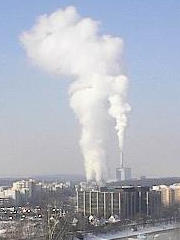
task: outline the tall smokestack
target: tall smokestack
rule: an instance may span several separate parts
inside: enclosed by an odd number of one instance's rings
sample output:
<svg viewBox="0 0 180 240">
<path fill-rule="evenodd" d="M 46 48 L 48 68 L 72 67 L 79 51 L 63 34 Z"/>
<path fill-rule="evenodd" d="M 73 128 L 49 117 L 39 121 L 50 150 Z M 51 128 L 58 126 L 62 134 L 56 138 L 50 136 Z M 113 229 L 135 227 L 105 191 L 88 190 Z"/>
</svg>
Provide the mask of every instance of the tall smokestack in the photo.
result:
<svg viewBox="0 0 180 240">
<path fill-rule="evenodd" d="M 121 150 L 120 155 L 120 168 L 123 168 L 124 166 L 123 152 Z"/>
</svg>

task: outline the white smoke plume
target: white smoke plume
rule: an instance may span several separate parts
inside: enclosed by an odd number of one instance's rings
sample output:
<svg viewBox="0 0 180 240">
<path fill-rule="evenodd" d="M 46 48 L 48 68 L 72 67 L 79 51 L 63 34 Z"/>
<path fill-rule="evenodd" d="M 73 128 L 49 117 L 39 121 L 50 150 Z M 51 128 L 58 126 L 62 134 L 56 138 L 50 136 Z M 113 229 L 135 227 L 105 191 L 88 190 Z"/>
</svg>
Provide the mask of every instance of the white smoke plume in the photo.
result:
<svg viewBox="0 0 180 240">
<path fill-rule="evenodd" d="M 70 100 L 70 104 L 78 118 L 82 129 L 80 144 L 85 163 L 85 167 L 87 180 L 95 179 L 99 181 L 108 177 L 106 166 L 107 157 L 106 146 L 106 133 L 108 117 L 112 117 L 115 121 L 115 127 L 118 136 L 120 151 L 123 147 L 124 130 L 127 124 L 127 113 L 129 110 L 129 106 L 126 102 L 126 95 L 128 80 L 123 71 L 122 57 L 123 45 L 122 39 L 108 35 L 103 35 L 99 33 L 99 23 L 89 18 L 84 18 L 80 17 L 75 8 L 71 6 L 65 9 L 61 9 L 48 16 L 44 15 L 39 17 L 36 23 L 31 30 L 23 33 L 20 38 L 26 51 L 28 56 L 32 61 L 35 64 L 49 72 L 63 76 L 69 76 L 73 79 L 69 90 Z"/>
</svg>

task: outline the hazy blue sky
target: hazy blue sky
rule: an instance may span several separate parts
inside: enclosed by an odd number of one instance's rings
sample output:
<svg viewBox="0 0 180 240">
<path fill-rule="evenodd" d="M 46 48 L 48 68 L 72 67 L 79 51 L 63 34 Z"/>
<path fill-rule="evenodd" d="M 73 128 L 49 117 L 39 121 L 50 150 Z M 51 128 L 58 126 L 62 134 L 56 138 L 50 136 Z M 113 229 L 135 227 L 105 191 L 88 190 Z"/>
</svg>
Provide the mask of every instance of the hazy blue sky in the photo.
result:
<svg viewBox="0 0 180 240">
<path fill-rule="evenodd" d="M 101 22 L 101 32 L 122 37 L 125 42 L 125 56 L 127 69 L 130 80 L 129 95 L 129 102 L 133 108 L 129 118 L 129 126 L 127 130 L 125 145 L 127 164 L 132 167 L 135 176 L 145 175 L 152 176 L 166 176 L 179 175 L 180 159 L 180 38 L 180 0 L 153 0 L 149 1 L 143 0 L 78 0 L 74 1 L 46 0 L 31 1 L 7 0 L 1 2 L 0 11 L 0 144 L 0 175 L 17 175 L 53 173 L 83 173 L 83 163 L 78 144 L 79 133 L 77 120 L 69 107 L 67 94 L 68 80 L 66 85 L 56 77 L 50 76 L 40 70 L 33 67 L 29 63 L 19 42 L 19 35 L 33 25 L 37 16 L 55 11 L 56 9 L 70 5 L 75 5 L 82 16 L 88 16 Z M 111 158 L 117 158 L 114 153 Z"/>
</svg>

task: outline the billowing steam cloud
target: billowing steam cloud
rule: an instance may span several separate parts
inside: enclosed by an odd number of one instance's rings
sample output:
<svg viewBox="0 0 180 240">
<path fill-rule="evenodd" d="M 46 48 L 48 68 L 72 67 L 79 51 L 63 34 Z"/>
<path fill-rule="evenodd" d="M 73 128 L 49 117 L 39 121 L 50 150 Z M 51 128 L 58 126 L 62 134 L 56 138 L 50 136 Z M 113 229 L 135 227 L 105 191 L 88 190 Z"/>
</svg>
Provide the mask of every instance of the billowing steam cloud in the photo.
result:
<svg viewBox="0 0 180 240">
<path fill-rule="evenodd" d="M 21 39 L 28 56 L 35 64 L 49 72 L 65 76 L 69 76 L 73 79 L 69 90 L 70 98 L 70 104 L 78 118 L 82 129 L 80 144 L 85 163 L 85 167 L 87 180 L 95 178 L 98 182 L 107 177 L 106 160 L 107 162 L 106 143 L 106 131 L 108 118 L 112 117 L 115 121 L 115 127 L 118 136 L 120 151 L 123 147 L 123 143 L 124 131 L 127 124 L 127 119 L 126 115 L 129 110 L 129 106 L 126 102 L 127 78 L 123 73 L 122 58 L 123 43 L 121 39 L 113 37 L 109 35 L 101 35 L 98 31 L 99 23 L 89 18 L 81 18 L 78 14 L 75 8 L 70 6 L 63 10 L 58 10 L 49 16 L 45 15 L 41 16 L 33 28 L 29 31 L 22 34 Z"/>
</svg>

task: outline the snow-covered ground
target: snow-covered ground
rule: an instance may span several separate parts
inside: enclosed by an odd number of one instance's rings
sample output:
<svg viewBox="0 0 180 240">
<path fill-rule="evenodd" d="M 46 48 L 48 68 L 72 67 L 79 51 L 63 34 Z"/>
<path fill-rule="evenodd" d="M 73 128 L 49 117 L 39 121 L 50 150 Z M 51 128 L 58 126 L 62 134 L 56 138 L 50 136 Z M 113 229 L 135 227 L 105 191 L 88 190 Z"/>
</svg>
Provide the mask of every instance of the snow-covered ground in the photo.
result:
<svg viewBox="0 0 180 240">
<path fill-rule="evenodd" d="M 132 237 L 135 237 L 140 234 L 147 234 L 156 233 L 164 231 L 171 230 L 178 228 L 180 228 L 180 224 L 170 224 L 166 225 L 161 225 L 152 227 L 140 228 L 139 227 L 138 231 L 134 232 L 130 230 L 127 230 L 119 232 L 114 233 L 94 235 L 90 234 L 85 237 L 86 240 L 116 240 L 126 238 L 132 239 Z"/>
</svg>

